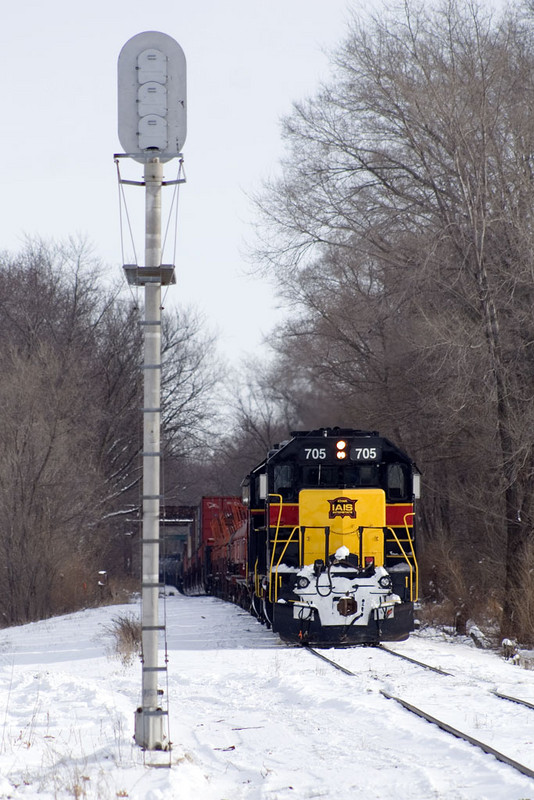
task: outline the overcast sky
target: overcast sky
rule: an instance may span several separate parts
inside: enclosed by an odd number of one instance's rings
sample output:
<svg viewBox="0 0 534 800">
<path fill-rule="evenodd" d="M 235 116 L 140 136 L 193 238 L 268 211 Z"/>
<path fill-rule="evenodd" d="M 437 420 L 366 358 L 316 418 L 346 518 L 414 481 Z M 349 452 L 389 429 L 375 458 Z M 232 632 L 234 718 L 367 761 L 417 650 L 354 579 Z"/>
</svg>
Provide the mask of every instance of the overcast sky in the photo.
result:
<svg viewBox="0 0 534 800">
<path fill-rule="evenodd" d="M 280 118 L 291 110 L 291 103 L 313 93 L 330 72 L 327 52 L 345 38 L 350 7 L 360 7 L 360 0 L 181 0 L 93 0 L 82 5 L 65 0 L 2 3 L 0 62 L 2 85 L 0 140 L 3 150 L 0 249 L 19 250 L 26 234 L 61 240 L 71 235 L 86 236 L 112 271 L 122 272 L 117 182 L 113 154 L 122 151 L 117 136 L 117 59 L 124 42 L 143 30 L 161 30 L 177 40 L 186 54 L 188 74 L 188 134 L 184 149 L 187 182 L 180 190 L 177 258 L 178 282 L 166 299 L 196 306 L 220 334 L 221 350 L 235 360 L 256 348 L 274 319 L 274 301 L 268 285 L 248 277 L 244 251 L 253 212 L 246 195 L 260 189 L 263 180 L 274 173 L 281 155 Z M 144 190 L 127 189 L 127 197 L 137 235 L 136 244 L 139 263 L 143 262 L 143 234 L 135 215 L 143 213 Z M 120 164 L 127 178 L 141 179 L 143 166 L 131 161 Z M 165 167 L 165 178 L 174 178 L 178 162 L 172 161 Z"/>
</svg>

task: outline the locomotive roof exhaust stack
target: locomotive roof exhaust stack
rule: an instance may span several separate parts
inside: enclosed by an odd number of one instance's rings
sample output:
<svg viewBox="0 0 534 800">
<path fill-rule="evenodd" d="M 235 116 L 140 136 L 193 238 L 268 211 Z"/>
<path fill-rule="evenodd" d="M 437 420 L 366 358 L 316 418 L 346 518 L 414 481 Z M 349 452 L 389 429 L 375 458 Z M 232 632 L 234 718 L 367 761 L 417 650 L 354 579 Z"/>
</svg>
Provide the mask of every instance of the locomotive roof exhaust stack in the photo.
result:
<svg viewBox="0 0 534 800">
<path fill-rule="evenodd" d="M 122 47 L 118 62 L 118 117 L 119 139 L 125 151 L 115 158 L 130 158 L 144 165 L 143 181 L 118 181 L 145 187 L 145 266 L 123 265 L 128 283 L 144 287 L 145 297 L 144 326 L 144 356 L 142 541 L 142 702 L 135 715 L 135 743 L 146 750 L 169 750 L 168 715 L 160 706 L 158 676 L 166 671 L 166 666 L 158 666 L 158 634 L 165 627 L 159 625 L 158 615 L 159 579 L 160 471 L 161 365 L 161 287 L 174 283 L 174 265 L 162 265 L 161 208 L 162 187 L 185 180 L 163 182 L 163 163 L 180 156 L 186 135 L 186 66 L 184 54 L 179 44 L 167 34 L 148 30 L 133 37 Z"/>
</svg>

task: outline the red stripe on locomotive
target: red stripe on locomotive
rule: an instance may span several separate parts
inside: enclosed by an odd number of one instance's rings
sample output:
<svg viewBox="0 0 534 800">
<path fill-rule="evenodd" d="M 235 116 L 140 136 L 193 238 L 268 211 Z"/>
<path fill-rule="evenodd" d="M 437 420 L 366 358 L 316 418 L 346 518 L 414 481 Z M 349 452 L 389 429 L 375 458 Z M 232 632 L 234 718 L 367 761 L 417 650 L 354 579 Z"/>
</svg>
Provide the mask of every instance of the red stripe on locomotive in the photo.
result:
<svg viewBox="0 0 534 800">
<path fill-rule="evenodd" d="M 406 523 L 411 528 L 414 514 L 413 504 L 388 504 L 386 507 L 386 525 L 392 527 L 404 527 Z M 287 527 L 293 527 L 299 525 L 299 508 L 298 504 L 283 504 L 280 525 Z M 280 512 L 280 505 L 272 503 L 269 508 L 269 525 L 273 527 L 277 525 Z"/>
<path fill-rule="evenodd" d="M 406 523 L 410 527 L 412 527 L 414 512 L 413 504 L 399 504 L 389 505 L 386 505 L 386 525 L 392 527 L 404 527 Z"/>
<path fill-rule="evenodd" d="M 299 523 L 299 508 L 298 504 L 283 504 L 280 521 L 280 525 L 284 527 L 296 527 Z M 280 513 L 280 505 L 273 503 L 269 506 L 269 524 L 272 528 L 277 526 Z"/>
</svg>

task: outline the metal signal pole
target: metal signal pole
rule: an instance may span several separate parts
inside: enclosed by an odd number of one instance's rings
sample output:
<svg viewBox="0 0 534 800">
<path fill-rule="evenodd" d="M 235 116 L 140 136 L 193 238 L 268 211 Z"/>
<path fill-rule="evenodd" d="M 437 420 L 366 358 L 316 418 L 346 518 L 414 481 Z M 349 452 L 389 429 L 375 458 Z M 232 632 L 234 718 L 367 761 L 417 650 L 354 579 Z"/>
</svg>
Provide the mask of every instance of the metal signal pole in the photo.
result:
<svg viewBox="0 0 534 800">
<path fill-rule="evenodd" d="M 162 265 L 161 220 L 161 186 L 180 183 L 184 180 L 163 182 L 163 163 L 179 156 L 186 134 L 185 58 L 182 50 L 175 40 L 165 34 L 148 31 L 135 36 L 122 47 L 118 66 L 119 88 L 119 137 L 127 156 L 144 164 L 144 182 L 120 181 L 145 187 L 145 266 L 123 265 L 128 282 L 145 288 L 144 339 L 143 465 L 142 522 L 142 702 L 136 712 L 134 737 L 137 744 L 145 750 L 169 750 L 170 742 L 163 725 L 167 713 L 159 705 L 158 676 L 168 668 L 158 664 L 158 642 L 160 629 L 158 604 L 159 592 L 160 517 L 161 403 L 161 286 L 174 283 L 174 265 Z"/>
<path fill-rule="evenodd" d="M 161 376 L 161 282 L 145 282 L 144 347 L 143 464 L 142 532 L 142 705 L 137 714 L 135 739 L 138 744 L 149 749 L 164 749 L 163 736 L 162 713 L 158 701 L 158 643 L 159 623 L 158 618 L 159 572 L 160 462 Z M 161 261 L 161 200 L 162 166 L 158 158 L 145 163 L 144 176 L 146 189 L 145 208 L 145 264 L 147 268 L 159 268 Z"/>
</svg>

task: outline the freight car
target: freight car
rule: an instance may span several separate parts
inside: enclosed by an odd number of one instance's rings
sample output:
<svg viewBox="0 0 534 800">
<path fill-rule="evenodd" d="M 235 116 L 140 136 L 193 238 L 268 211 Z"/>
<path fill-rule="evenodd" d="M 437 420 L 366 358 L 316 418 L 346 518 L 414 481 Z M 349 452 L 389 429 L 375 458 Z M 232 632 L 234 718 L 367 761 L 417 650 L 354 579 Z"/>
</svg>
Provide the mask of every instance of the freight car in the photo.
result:
<svg viewBox="0 0 534 800">
<path fill-rule="evenodd" d="M 418 591 L 418 571 L 415 542 L 415 501 L 419 495 L 419 472 L 409 456 L 377 432 L 325 427 L 317 430 L 293 432 L 290 439 L 276 446 L 243 481 L 243 506 L 232 497 L 232 515 L 221 508 L 210 528 L 219 532 L 209 537 L 203 531 L 204 584 L 207 591 L 240 602 L 287 641 L 330 646 L 406 639 L 413 628 L 413 610 Z"/>
<path fill-rule="evenodd" d="M 202 498 L 198 511 L 196 525 L 191 528 L 183 561 L 183 576 L 181 584 L 185 594 L 211 594 L 247 606 L 246 565 L 247 511 L 239 497 L 228 497 L 208 496 Z"/>
</svg>

